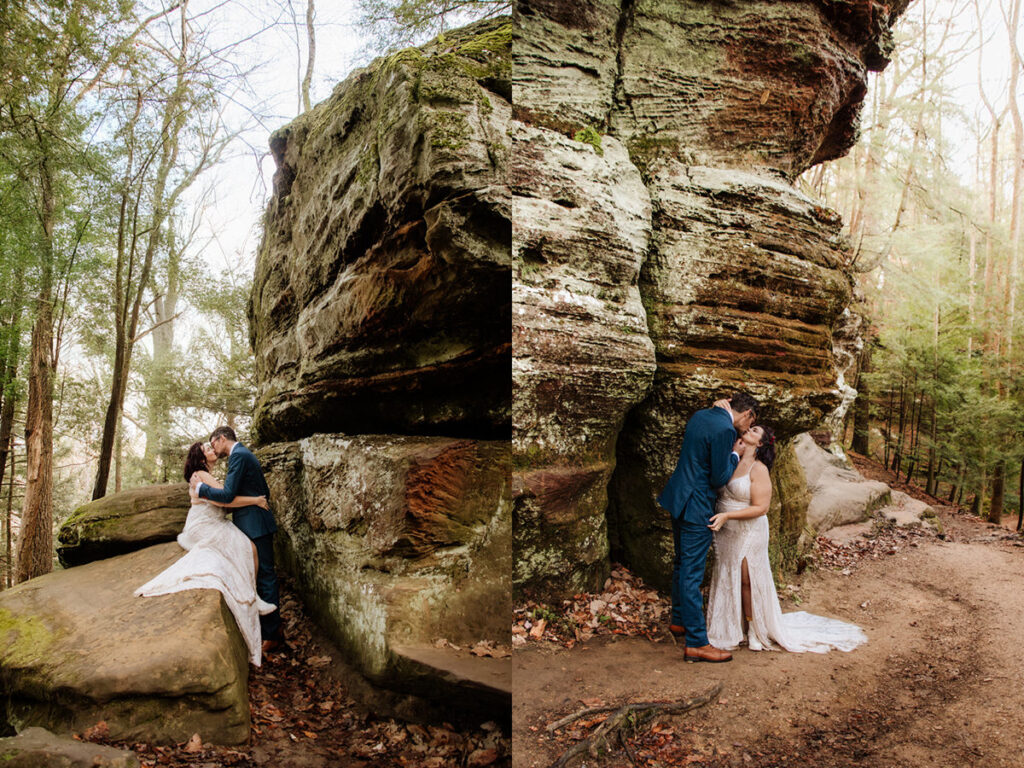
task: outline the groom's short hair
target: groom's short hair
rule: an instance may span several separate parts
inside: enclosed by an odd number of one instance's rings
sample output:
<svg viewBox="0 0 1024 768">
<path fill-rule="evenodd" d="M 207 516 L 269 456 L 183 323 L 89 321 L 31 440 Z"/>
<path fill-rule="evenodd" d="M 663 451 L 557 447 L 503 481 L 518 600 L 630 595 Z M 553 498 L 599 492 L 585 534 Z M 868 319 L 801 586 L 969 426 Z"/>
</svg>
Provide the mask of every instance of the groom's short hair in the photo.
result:
<svg viewBox="0 0 1024 768">
<path fill-rule="evenodd" d="M 210 441 L 213 441 L 217 436 L 222 436 L 233 442 L 237 442 L 236 434 L 232 428 L 228 426 L 219 426 L 210 434 Z"/>
<path fill-rule="evenodd" d="M 745 392 L 736 392 L 730 399 L 730 406 L 734 412 L 739 413 L 750 410 L 752 410 L 756 419 L 760 413 L 761 407 L 758 401 L 752 396 Z"/>
</svg>

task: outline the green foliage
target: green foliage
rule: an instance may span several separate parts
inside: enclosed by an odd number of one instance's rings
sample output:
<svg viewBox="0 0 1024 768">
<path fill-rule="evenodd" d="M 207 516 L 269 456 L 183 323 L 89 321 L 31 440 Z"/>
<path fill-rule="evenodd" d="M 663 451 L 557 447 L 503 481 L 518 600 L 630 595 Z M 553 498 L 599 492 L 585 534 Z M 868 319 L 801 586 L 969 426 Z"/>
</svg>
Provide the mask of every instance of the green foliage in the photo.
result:
<svg viewBox="0 0 1024 768">
<path fill-rule="evenodd" d="M 369 47 L 377 52 L 393 50 L 419 44 L 446 31 L 473 21 L 505 14 L 511 11 L 512 3 L 508 0 L 359 0 L 358 5 L 360 13 L 359 25 L 367 34 L 370 40 Z M 506 33 L 510 43 L 511 26 L 494 40 L 478 41 L 473 45 L 504 45 Z M 464 50 L 464 54 L 469 55 L 474 51 Z"/>
<path fill-rule="evenodd" d="M 993 121 L 972 115 L 962 98 L 962 77 L 957 69 L 963 51 L 948 53 L 945 20 L 932 20 L 925 29 L 919 15 L 907 14 L 899 32 L 896 61 L 873 81 L 867 98 L 861 139 L 847 157 L 811 171 L 802 178 L 809 193 L 842 213 L 855 254 L 851 264 L 859 275 L 871 334 L 876 345 L 872 372 L 866 380 L 872 393 L 872 426 L 882 431 L 891 453 L 900 449 L 903 472 L 912 463 L 919 474 L 941 459 L 940 482 L 965 484 L 969 496 L 983 489 L 1000 461 L 1007 465 L 1007 502 L 1015 501 L 1014 487 L 1024 448 L 1019 436 L 1024 427 L 1024 387 L 1021 370 L 1024 335 L 1020 317 L 1021 298 L 1011 314 L 1011 295 L 1021 296 L 1020 248 L 1010 238 L 1010 207 L 1015 159 L 1006 119 L 1001 141 L 992 142 Z M 985 81 L 991 95 L 997 93 L 1006 70 L 993 69 Z M 899 431 L 899 393 L 903 393 L 905 420 L 902 437 Z"/>
</svg>

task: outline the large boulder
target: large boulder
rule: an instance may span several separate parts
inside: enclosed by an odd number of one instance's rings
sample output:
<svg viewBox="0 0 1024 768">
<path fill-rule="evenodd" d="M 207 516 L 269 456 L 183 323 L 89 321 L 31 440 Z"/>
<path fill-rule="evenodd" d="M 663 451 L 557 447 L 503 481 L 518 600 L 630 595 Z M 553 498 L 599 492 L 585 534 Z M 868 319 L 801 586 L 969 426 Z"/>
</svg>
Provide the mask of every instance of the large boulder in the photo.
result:
<svg viewBox="0 0 1024 768">
<path fill-rule="evenodd" d="M 793 449 L 803 469 L 810 498 L 806 513 L 807 538 L 813 540 L 813 536 L 835 527 L 864 521 L 875 511 L 892 503 L 891 490 L 885 483 L 866 479 L 845 460 L 820 447 L 810 434 L 805 433 L 798 436 L 794 441 Z"/>
<path fill-rule="evenodd" d="M 467 650 L 481 642 L 507 645 L 511 600 L 509 452 L 508 443 L 434 437 L 317 435 L 297 441 L 264 446 L 259 452 L 275 502 L 282 566 L 292 573 L 314 617 L 327 630 L 349 660 L 369 680 L 387 688 L 437 700 L 492 717 L 508 713 L 511 669 L 508 660 L 472 656 Z"/>
<path fill-rule="evenodd" d="M 0 739 L 0 763 L 6 768 L 138 768 L 139 762 L 134 752 L 57 736 L 42 728 L 30 727 L 14 737 Z"/>
<path fill-rule="evenodd" d="M 190 505 L 187 483 L 139 487 L 112 494 L 78 507 L 62 525 L 57 536 L 57 554 L 62 565 L 66 567 L 78 565 L 142 549 L 158 543 L 173 541 L 184 526 Z"/>
<path fill-rule="evenodd" d="M 272 136 L 270 147 L 278 168 L 257 260 L 250 311 L 251 338 L 256 357 L 257 397 L 253 425 L 257 443 L 292 440 L 315 433 L 372 433 L 469 434 L 491 439 L 508 436 L 510 407 L 510 216 L 506 172 L 509 151 L 511 22 L 506 18 L 487 21 L 444 35 L 438 42 L 378 59 L 340 84 L 329 98 Z"/>
<path fill-rule="evenodd" d="M 557 573 L 568 590 L 594 590 L 604 583 L 607 574 L 606 489 L 615 464 L 615 443 L 625 415 L 645 391 L 654 370 L 654 354 L 636 281 L 650 239 L 650 200 L 642 179 L 620 143 L 607 137 L 599 147 L 569 139 L 553 131 L 515 123 L 511 179 L 514 218 L 513 409 L 516 582 L 522 589 L 542 588 L 549 575 Z"/>
<path fill-rule="evenodd" d="M 249 737 L 249 710 L 247 692 L 248 656 L 243 638 L 218 591 L 194 590 L 152 598 L 135 597 L 133 591 L 184 554 L 177 544 L 169 543 L 35 578 L 0 593 L 0 722 L 18 730 L 37 725 L 58 733 L 80 732 L 105 720 L 112 739 L 161 743 L 183 742 L 198 732 L 205 743 L 244 744 Z"/>
<path fill-rule="evenodd" d="M 839 217 L 799 192 L 791 182 L 810 165 L 843 155 L 855 139 L 868 71 L 885 67 L 891 47 L 890 26 L 909 1 L 850 3 L 837 0 L 746 0 L 730 3 L 585 0 L 578 3 L 527 0 L 517 3 L 514 117 L 534 131 L 524 151 L 530 178 L 540 180 L 540 193 L 514 185 L 514 296 L 530 297 L 516 306 L 513 371 L 527 367 L 533 380 L 566 381 L 549 389 L 600 393 L 594 411 L 573 407 L 573 396 L 545 398 L 516 382 L 513 409 L 517 442 L 520 414 L 531 411 L 528 451 L 517 448 L 517 558 L 531 567 L 516 569 L 518 587 L 570 594 L 598 574 L 612 551 L 653 583 L 665 583 L 669 519 L 654 501 L 673 469 L 688 416 L 726 393 L 745 388 L 771 406 L 765 417 L 784 439 L 818 425 L 849 401 L 848 368 L 835 362 L 838 352 L 857 346 L 854 338 L 837 345 L 835 333 L 852 298 L 851 250 L 842 237 Z M 521 206 L 520 198 L 539 197 L 566 209 L 561 218 L 601 210 L 599 201 L 611 199 L 638 213 L 645 207 L 620 193 L 638 174 L 648 189 L 650 222 L 629 222 L 649 238 L 637 284 L 657 367 L 650 380 L 647 341 L 633 338 L 636 315 L 611 335 L 608 311 L 595 311 L 581 284 L 566 286 L 562 237 L 519 249 L 518 231 L 545 233 L 554 206 Z M 580 213 L 572 173 L 596 165 L 569 157 L 545 131 L 611 150 L 611 165 L 624 145 L 634 168 L 618 170 L 612 179 L 600 167 Z M 583 242 L 572 268 L 603 282 L 607 253 L 626 238 L 609 237 L 607 249 Z M 614 456 L 597 452 L 585 463 L 570 452 L 553 461 L 532 425 L 549 424 L 547 444 L 616 445 Z M 588 364 L 592 339 L 606 345 L 609 367 Z M 580 366 L 571 377 L 563 372 L 577 338 L 584 341 Z M 629 411 L 620 429 L 607 403 L 611 398 Z M 571 304 L 575 305 L 552 324 L 549 309 Z M 608 525 L 599 519 L 607 481 Z M 561 548 L 541 546 L 557 536 L 565 542 Z M 594 231 L 608 218 L 594 215 Z"/>
</svg>

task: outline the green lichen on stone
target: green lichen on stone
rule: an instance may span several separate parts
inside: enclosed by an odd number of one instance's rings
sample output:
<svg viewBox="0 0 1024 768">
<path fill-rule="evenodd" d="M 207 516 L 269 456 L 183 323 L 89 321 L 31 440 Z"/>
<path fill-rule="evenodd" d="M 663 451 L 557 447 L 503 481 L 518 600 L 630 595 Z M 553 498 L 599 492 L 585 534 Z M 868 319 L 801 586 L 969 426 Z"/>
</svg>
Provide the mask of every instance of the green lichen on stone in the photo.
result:
<svg viewBox="0 0 1024 768">
<path fill-rule="evenodd" d="M 476 58 L 493 54 L 506 56 L 511 54 L 513 30 L 513 23 L 505 23 L 495 29 L 484 32 L 469 39 L 459 47 L 458 52 L 463 55 Z"/>
<path fill-rule="evenodd" d="M 601 134 L 591 125 L 577 131 L 574 136 L 575 141 L 591 145 L 600 157 L 604 154 L 601 142 Z"/>
<path fill-rule="evenodd" d="M 465 146 L 471 133 L 465 114 L 450 110 L 434 110 L 428 116 L 424 114 L 425 132 L 430 132 L 430 145 L 435 148 L 442 149 L 457 150 Z"/>
<path fill-rule="evenodd" d="M 56 638 L 53 632 L 37 618 L 16 616 L 6 609 L 0 608 L 0 665 L 7 667 L 23 667 L 34 663 L 46 655 Z"/>
<path fill-rule="evenodd" d="M 427 58 L 420 70 L 419 79 L 414 90 L 417 101 L 424 103 L 472 104 L 478 101 L 481 90 L 476 78 L 467 69 L 463 61 L 456 54 L 449 53 Z"/>
</svg>

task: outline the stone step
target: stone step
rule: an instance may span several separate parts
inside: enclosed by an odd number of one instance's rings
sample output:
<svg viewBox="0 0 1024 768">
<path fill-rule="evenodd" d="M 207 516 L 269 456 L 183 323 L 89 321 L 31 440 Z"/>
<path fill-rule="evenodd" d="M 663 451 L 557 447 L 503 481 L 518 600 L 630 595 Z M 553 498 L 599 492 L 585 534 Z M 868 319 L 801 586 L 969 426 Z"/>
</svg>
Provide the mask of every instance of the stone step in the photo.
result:
<svg viewBox="0 0 1024 768">
<path fill-rule="evenodd" d="M 407 673 L 409 681 L 418 679 L 430 687 L 426 697 L 451 704 L 456 701 L 464 709 L 492 711 L 488 717 L 503 725 L 510 719 L 512 688 L 512 658 L 476 657 L 470 651 L 422 644 L 393 646 L 392 650 L 398 658 L 397 666 Z"/>
</svg>

